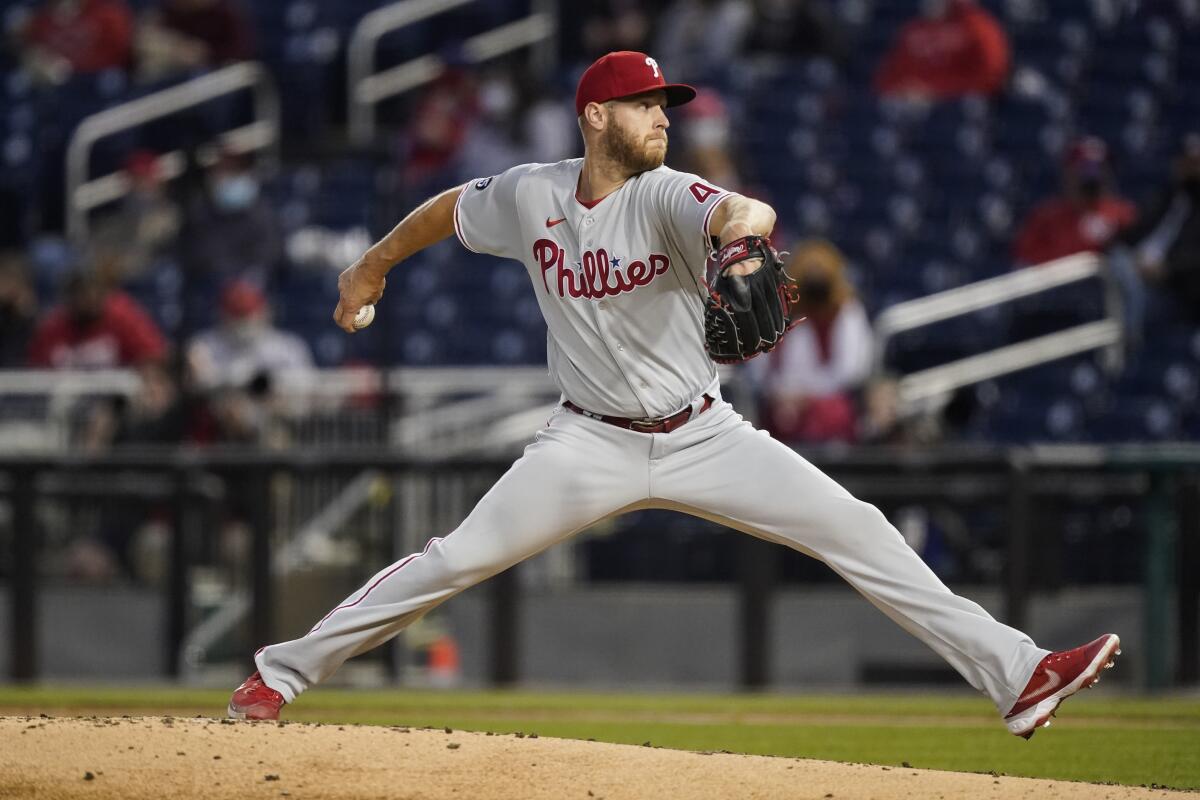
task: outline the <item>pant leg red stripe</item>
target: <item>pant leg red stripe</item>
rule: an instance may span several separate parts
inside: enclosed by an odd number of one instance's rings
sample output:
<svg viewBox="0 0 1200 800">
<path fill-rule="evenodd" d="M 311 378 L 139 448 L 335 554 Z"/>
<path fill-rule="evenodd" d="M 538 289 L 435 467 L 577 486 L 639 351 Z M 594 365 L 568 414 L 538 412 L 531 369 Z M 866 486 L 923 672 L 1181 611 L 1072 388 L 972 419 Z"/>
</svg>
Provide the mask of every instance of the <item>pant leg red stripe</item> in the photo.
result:
<svg viewBox="0 0 1200 800">
<path fill-rule="evenodd" d="M 331 611 L 310 630 L 309 634 L 314 633 L 337 611 L 356 606 L 366 598 L 374 588 L 397 572 L 412 561 L 426 554 L 434 543 L 442 541 L 444 537 L 437 537 L 430 540 L 421 553 L 412 555 L 405 559 L 388 572 L 380 577 L 366 589 L 364 593 L 355 601 L 337 607 Z"/>
</svg>

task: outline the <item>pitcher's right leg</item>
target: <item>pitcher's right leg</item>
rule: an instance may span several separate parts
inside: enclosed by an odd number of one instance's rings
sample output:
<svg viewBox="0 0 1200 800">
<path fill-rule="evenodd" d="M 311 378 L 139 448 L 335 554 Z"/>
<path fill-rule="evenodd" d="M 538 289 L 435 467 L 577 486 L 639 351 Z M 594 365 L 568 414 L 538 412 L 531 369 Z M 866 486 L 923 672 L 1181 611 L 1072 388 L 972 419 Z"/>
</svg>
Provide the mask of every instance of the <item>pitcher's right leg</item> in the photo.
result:
<svg viewBox="0 0 1200 800">
<path fill-rule="evenodd" d="M 423 549 L 385 568 L 323 618 L 304 637 L 260 649 L 254 658 L 265 683 L 289 702 L 312 685 L 332 675 L 343 662 L 386 641 L 446 599 L 614 513 L 647 498 L 648 482 L 645 466 L 648 444 L 635 434 L 559 410 L 504 476 L 492 487 L 458 528 L 444 537 L 431 539 Z"/>
</svg>

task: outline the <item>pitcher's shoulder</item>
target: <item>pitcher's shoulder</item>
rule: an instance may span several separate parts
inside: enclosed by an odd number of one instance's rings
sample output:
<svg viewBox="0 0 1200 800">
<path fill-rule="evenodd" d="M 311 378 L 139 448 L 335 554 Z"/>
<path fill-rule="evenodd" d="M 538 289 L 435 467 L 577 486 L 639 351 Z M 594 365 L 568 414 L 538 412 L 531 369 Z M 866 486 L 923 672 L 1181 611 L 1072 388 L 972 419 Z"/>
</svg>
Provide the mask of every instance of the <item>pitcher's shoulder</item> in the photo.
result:
<svg viewBox="0 0 1200 800">
<path fill-rule="evenodd" d="M 695 179 L 696 176 L 681 172 L 665 165 L 662 165 L 657 168 L 640 173 L 637 177 L 638 180 L 649 185 L 682 180 L 686 178 L 690 178 Z"/>
<path fill-rule="evenodd" d="M 707 195 L 723 193 L 723 190 L 717 189 L 715 184 L 696 174 L 676 170 L 663 165 L 655 169 L 644 172 L 636 177 L 637 182 L 644 187 L 670 191 L 685 191 L 692 187 L 705 187 Z"/>
<path fill-rule="evenodd" d="M 522 165 L 515 169 L 520 169 L 525 180 L 536 180 L 552 182 L 560 182 L 564 180 L 576 181 L 582 164 L 582 158 L 575 158 L 556 162 L 544 163 L 531 163 Z"/>
</svg>

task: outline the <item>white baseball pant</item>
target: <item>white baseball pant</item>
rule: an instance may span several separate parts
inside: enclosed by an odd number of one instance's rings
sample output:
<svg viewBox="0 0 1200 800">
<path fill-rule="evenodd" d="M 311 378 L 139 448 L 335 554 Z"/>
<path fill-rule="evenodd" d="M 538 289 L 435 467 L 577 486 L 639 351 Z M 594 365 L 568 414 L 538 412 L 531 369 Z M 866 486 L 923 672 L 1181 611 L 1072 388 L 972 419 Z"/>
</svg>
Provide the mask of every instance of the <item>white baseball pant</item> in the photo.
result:
<svg viewBox="0 0 1200 800">
<path fill-rule="evenodd" d="M 343 662 L 388 640 L 442 602 L 469 587 L 610 516 L 639 508 L 667 508 L 680 510 L 789 547 L 824 561 L 880 610 L 939 654 L 1004 714 L 1013 706 L 1038 663 L 1049 651 L 1038 648 L 1028 636 L 995 620 L 977 604 L 952 593 L 910 548 L 877 508 L 854 497 L 799 455 L 743 419 L 720 398 L 709 409 L 668 435 L 633 432 L 559 408 L 521 456 L 450 535 L 430 540 L 423 550 L 383 569 L 300 638 L 261 649 L 254 658 L 266 684 L 292 702 L 303 691 L 333 674 Z"/>
</svg>

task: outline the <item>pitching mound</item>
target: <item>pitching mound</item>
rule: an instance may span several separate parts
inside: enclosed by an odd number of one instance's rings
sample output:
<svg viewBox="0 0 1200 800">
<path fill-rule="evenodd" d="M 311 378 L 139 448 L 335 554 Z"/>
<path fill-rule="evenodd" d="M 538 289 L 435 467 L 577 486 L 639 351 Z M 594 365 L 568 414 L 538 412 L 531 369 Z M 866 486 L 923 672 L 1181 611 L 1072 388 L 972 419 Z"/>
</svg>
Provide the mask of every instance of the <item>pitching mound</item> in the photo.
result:
<svg viewBox="0 0 1200 800">
<path fill-rule="evenodd" d="M 1169 791 L 757 756 L 693 753 L 653 748 L 523 736 L 380 727 L 231 722 L 225 720 L 133 717 L 105 718 L 0 717 L 0 798 L 134 798 L 193 797 L 218 798 L 362 798 L 528 800 L 630 800 L 762 798 L 1044 798 L 1089 800 L 1178 796 Z"/>
</svg>

